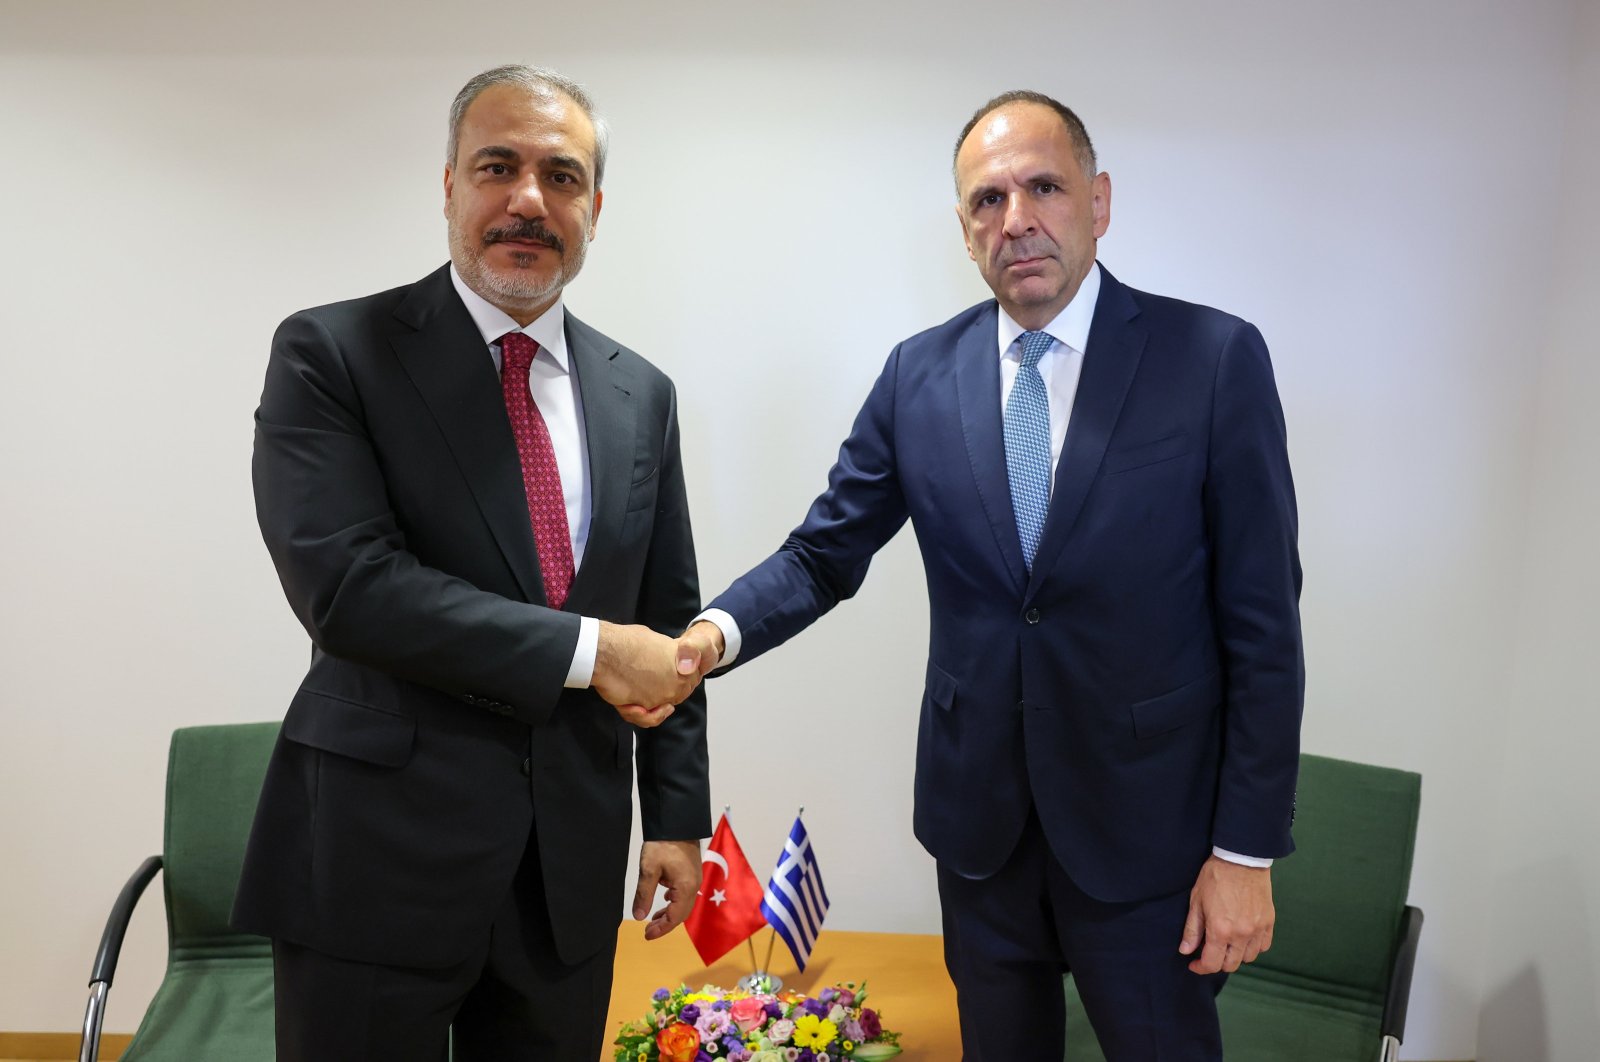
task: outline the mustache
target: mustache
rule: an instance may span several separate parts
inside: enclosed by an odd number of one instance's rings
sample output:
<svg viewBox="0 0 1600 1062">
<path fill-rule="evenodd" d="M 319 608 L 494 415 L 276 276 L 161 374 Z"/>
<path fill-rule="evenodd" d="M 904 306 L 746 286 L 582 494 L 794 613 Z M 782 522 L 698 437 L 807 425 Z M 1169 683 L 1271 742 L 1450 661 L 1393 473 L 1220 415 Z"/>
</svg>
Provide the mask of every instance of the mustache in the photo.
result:
<svg viewBox="0 0 1600 1062">
<path fill-rule="evenodd" d="M 498 242 L 519 241 L 535 242 L 555 250 L 562 255 L 565 251 L 565 243 L 558 235 L 551 231 L 538 219 L 526 219 L 517 224 L 489 229 L 483 234 L 483 243 L 486 247 Z"/>
<path fill-rule="evenodd" d="M 1030 239 L 1021 240 L 1008 244 L 1003 250 L 997 264 L 1002 267 L 1023 259 L 1050 257 L 1059 253 L 1059 248 L 1051 239 L 1040 237 Z"/>
</svg>

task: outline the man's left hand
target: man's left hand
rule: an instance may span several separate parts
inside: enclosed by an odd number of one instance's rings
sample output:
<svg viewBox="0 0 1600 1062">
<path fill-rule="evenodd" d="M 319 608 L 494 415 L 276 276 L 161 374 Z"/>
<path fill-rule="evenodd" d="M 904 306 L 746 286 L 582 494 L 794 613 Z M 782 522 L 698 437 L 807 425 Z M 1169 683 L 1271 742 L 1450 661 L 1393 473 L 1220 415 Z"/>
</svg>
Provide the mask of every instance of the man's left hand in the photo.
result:
<svg viewBox="0 0 1600 1062">
<path fill-rule="evenodd" d="M 1184 956 L 1198 954 L 1188 968 L 1198 974 L 1237 971 L 1241 964 L 1252 962 L 1271 947 L 1275 915 L 1271 892 L 1270 869 L 1249 867 L 1212 856 L 1204 863 L 1192 892 L 1179 952 Z"/>
<path fill-rule="evenodd" d="M 682 841 L 645 841 L 640 852 L 640 871 L 632 911 L 634 920 L 644 920 L 649 913 L 657 885 L 665 886 L 667 905 L 655 913 L 645 928 L 645 940 L 654 940 L 668 933 L 687 918 L 693 906 L 701 881 L 702 866 L 700 846 L 697 840 Z"/>
</svg>

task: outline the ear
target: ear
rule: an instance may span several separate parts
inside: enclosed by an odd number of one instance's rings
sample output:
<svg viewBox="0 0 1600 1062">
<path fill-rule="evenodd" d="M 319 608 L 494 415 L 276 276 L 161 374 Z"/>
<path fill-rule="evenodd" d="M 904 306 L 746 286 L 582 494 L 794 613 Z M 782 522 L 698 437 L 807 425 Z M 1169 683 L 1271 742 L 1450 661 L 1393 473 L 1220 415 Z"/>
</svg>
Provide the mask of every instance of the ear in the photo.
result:
<svg viewBox="0 0 1600 1062">
<path fill-rule="evenodd" d="M 959 203 L 954 207 L 962 230 L 964 243 L 970 260 L 976 262 L 976 256 L 973 251 L 967 218 Z"/>
<path fill-rule="evenodd" d="M 589 225 L 589 239 L 594 239 L 596 232 L 598 219 L 600 215 L 603 202 L 603 192 L 597 189 L 594 193 L 593 199 L 593 203 Z"/>
<path fill-rule="evenodd" d="M 1093 232 L 1096 239 L 1103 237 L 1109 226 L 1111 202 L 1111 180 L 1108 173 L 1102 172 L 1097 174 L 1091 183 L 1091 199 L 1093 223 Z"/>
<path fill-rule="evenodd" d="M 453 188 L 453 165 L 447 164 L 444 171 L 444 178 L 443 183 L 445 196 L 444 211 L 448 217 L 449 205 Z"/>
</svg>

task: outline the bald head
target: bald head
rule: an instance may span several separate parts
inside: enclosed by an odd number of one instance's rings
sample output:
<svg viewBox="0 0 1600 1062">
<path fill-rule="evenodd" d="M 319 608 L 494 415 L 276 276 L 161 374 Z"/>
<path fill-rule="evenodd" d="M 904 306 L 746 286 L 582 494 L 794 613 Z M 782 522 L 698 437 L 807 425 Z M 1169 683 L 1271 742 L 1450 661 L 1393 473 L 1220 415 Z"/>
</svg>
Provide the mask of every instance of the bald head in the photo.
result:
<svg viewBox="0 0 1600 1062">
<path fill-rule="evenodd" d="M 1086 177 L 1092 179 L 1097 170 L 1097 159 L 1091 140 L 1082 122 L 1070 108 L 1045 94 L 1029 90 L 1013 90 L 998 95 L 981 106 L 964 125 L 957 138 L 952 159 L 953 173 L 959 158 L 962 146 L 974 129 L 983 119 L 1000 108 L 1019 103 L 1035 104 L 1048 109 L 1060 120 L 1070 139 L 1076 160 Z"/>
</svg>

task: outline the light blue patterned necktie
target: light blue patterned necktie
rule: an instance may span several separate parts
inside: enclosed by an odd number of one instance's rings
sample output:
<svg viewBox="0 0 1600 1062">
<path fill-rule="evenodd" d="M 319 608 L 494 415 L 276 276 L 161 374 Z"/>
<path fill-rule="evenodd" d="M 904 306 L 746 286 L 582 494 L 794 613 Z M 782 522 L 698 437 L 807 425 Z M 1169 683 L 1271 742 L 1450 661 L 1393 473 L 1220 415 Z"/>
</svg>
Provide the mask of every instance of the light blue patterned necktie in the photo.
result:
<svg viewBox="0 0 1600 1062">
<path fill-rule="evenodd" d="M 1050 414 L 1048 396 L 1037 365 L 1054 341 L 1049 334 L 1040 330 L 1021 333 L 1022 357 L 1004 412 L 1004 437 L 1009 483 L 1018 532 L 1026 566 L 1031 571 L 1047 512 L 1050 490 L 1051 448 Z"/>
</svg>

